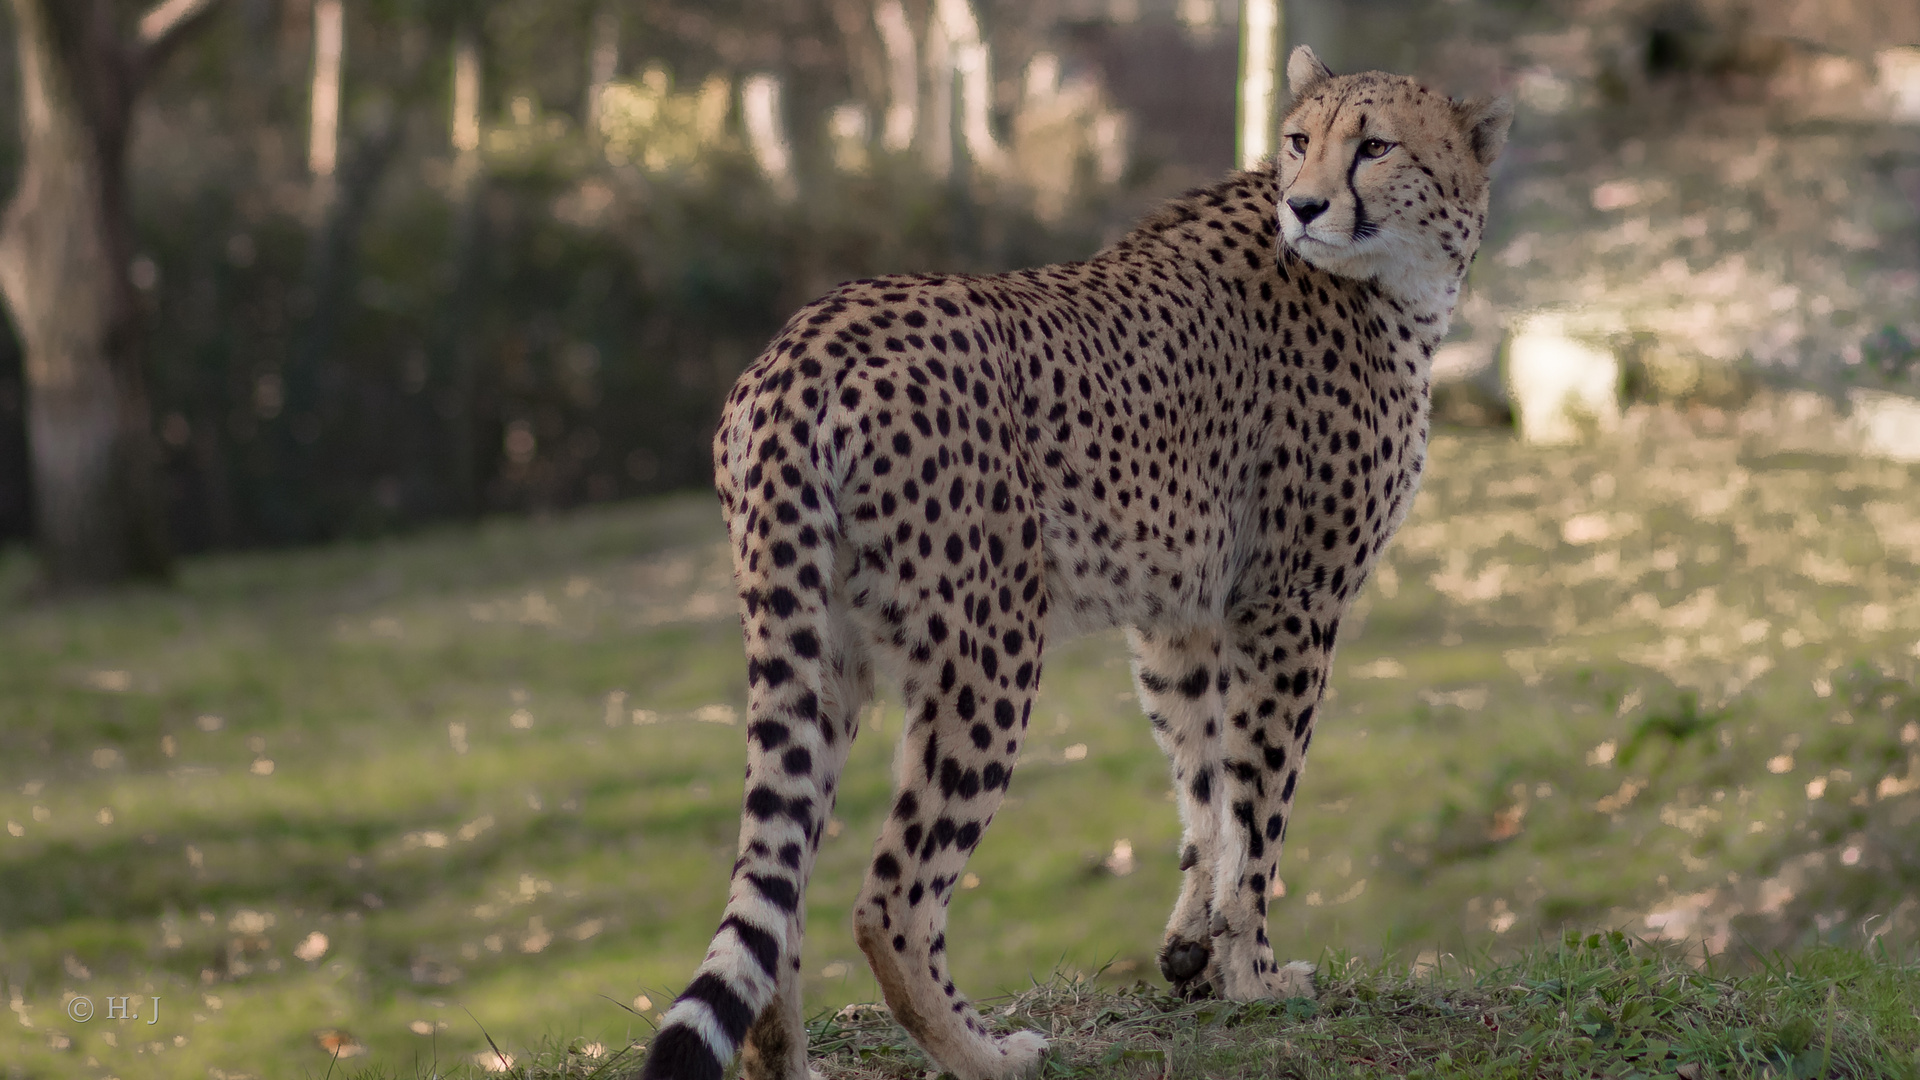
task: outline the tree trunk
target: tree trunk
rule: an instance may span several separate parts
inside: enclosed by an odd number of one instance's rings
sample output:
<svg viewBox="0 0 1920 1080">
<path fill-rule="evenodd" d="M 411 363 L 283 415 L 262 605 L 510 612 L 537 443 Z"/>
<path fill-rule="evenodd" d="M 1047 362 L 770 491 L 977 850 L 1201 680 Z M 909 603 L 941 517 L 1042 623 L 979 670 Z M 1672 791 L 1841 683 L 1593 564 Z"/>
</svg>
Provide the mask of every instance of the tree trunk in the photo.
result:
<svg viewBox="0 0 1920 1080">
<path fill-rule="evenodd" d="M 0 285 L 24 348 L 37 541 L 49 584 L 61 588 L 167 575 L 171 562 L 159 502 L 148 410 L 140 370 L 138 309 L 127 273 L 133 245 L 124 188 L 124 153 L 136 64 L 120 47 L 105 4 L 70 0 L 12 0 L 21 71 L 25 160 L 17 190 L 0 227 Z"/>
<path fill-rule="evenodd" d="M 25 404 L 23 359 L 10 321 L 0 316 L 0 547 L 13 540 L 28 541 L 32 535 L 30 470 L 24 410 Z"/>
<path fill-rule="evenodd" d="M 1250 170 L 1275 150 L 1279 76 L 1282 69 L 1282 6 L 1280 0 L 1243 0 L 1241 15 L 1241 44 L 1236 149 L 1237 167 Z"/>
<path fill-rule="evenodd" d="M 454 512 L 477 519 L 484 506 L 485 463 L 480 445 L 479 357 L 474 328 L 481 289 L 482 216 L 480 211 L 486 183 L 479 151 L 481 76 L 479 33 L 472 23 L 460 24 L 455 37 L 452 144 L 458 153 L 453 173 L 454 229 L 450 254 L 452 294 L 445 306 L 441 337 L 447 377 L 439 411 L 447 426 L 448 467 Z M 616 37 L 609 37 L 614 47 L 603 54 L 596 48 L 596 80 L 603 70 L 609 82 L 618 61 Z"/>
</svg>

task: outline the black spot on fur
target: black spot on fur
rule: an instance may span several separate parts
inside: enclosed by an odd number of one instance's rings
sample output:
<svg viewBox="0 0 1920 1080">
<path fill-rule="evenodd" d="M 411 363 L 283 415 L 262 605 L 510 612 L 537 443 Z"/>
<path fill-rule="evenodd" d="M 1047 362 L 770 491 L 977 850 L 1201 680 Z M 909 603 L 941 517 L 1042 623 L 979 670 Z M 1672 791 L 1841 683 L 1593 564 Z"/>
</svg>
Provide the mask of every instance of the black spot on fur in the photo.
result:
<svg viewBox="0 0 1920 1080">
<path fill-rule="evenodd" d="M 1190 699 L 1197 699 L 1205 694 L 1210 680 L 1210 674 L 1205 667 L 1194 669 L 1182 678 L 1178 685 L 1178 689 L 1182 695 Z"/>
</svg>

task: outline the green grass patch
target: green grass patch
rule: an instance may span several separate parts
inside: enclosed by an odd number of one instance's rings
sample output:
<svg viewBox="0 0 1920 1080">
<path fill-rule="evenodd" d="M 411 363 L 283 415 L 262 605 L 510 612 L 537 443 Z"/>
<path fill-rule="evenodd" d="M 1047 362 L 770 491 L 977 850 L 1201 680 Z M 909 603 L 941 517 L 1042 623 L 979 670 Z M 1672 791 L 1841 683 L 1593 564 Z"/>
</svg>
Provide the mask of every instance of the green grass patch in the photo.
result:
<svg viewBox="0 0 1920 1080">
<path fill-rule="evenodd" d="M 1695 964 L 1685 954 L 1613 933 L 1569 934 L 1559 946 L 1530 946 L 1496 960 L 1406 966 L 1334 953 L 1324 962 L 1318 999 L 1241 1003 L 1182 1001 L 1144 983 L 1119 991 L 1087 979 L 1057 978 L 991 1005 L 1002 1028 L 1041 1030 L 1053 1040 L 1042 1077 L 1233 1078 L 1426 1078 L 1663 1077 L 1892 1078 L 1919 1075 L 1920 1024 L 1909 1007 L 1920 989 L 1920 966 L 1882 954 L 1820 946 L 1795 959 L 1752 956 L 1738 973 Z M 907 1080 L 927 1075 L 928 1061 L 883 1010 L 854 1007 L 816 1017 L 809 1032 L 819 1071 L 833 1080 Z"/>
<path fill-rule="evenodd" d="M 722 907 L 740 813 L 744 672 L 719 511 L 699 495 L 332 548 L 192 559 L 176 587 L 65 601 L 0 600 L 0 971 L 11 1013 L 0 1025 L 0 1064 L 25 1077 L 324 1075 L 336 1047 L 341 1067 L 408 1076 L 476 1065 L 491 1039 L 521 1061 L 637 1041 L 699 961 Z M 1754 956 L 1785 955 L 1803 976 L 1826 958 L 1915 944 L 1920 892 L 1920 474 L 1908 466 L 1774 452 L 1756 439 L 1696 436 L 1678 428 L 1596 447 L 1543 451 L 1490 435 L 1441 434 L 1417 508 L 1346 631 L 1282 871 L 1270 934 L 1286 957 L 1401 956 L 1431 981 L 1473 956 L 1471 991 L 1514 1011 L 1526 1001 L 1485 980 L 1539 941 L 1617 928 L 1689 957 L 1720 980 L 1775 978 Z M 1165 770 L 1133 698 L 1117 633 L 1057 645 L 1012 792 L 958 890 L 949 930 L 956 981 L 977 996 L 1018 992 L 1057 973 L 1088 995 L 1156 979 L 1152 961 L 1177 882 L 1177 827 Z M 900 708 L 886 701 L 867 714 L 808 901 L 805 997 L 823 1011 L 876 998 L 846 918 L 887 803 Z M 107 1018 L 107 998 L 157 998 L 157 1024 Z M 1304 1032 L 1340 1022 L 1342 968 L 1314 1017 L 1285 1017 Z M 26 579 L 23 557 L 0 558 L 0 586 Z M 1907 978 L 1895 963 L 1832 979 Z M 84 995 L 99 1013 L 80 1024 L 65 1009 Z"/>
</svg>

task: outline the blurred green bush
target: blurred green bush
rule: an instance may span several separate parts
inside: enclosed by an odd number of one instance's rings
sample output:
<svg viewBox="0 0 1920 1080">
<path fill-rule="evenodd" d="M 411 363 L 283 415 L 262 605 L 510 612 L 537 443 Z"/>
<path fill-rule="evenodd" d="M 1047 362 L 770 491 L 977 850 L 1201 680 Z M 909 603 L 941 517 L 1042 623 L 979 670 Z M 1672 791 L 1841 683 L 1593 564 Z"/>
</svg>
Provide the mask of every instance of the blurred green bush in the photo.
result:
<svg viewBox="0 0 1920 1080">
<path fill-rule="evenodd" d="M 140 212 L 144 249 L 156 268 L 150 302 L 153 412 L 165 451 L 175 534 L 182 549 L 288 543 L 378 532 L 418 520 L 495 511 L 544 510 L 708 483 L 709 441 L 726 388 L 797 306 L 840 281 L 887 271 L 960 270 L 1086 255 L 1098 241 L 1091 227 L 1042 226 L 1017 204 L 984 202 L 903 162 L 882 162 L 867 175 L 829 174 L 794 201 L 781 201 L 745 154 L 722 150 L 685 172 L 659 174 L 587 161 L 586 139 L 569 135 L 564 145 L 500 155 L 463 200 L 417 170 L 346 164 L 331 215 L 315 226 L 293 211 L 260 211 L 243 189 L 248 178 L 145 199 Z"/>
<path fill-rule="evenodd" d="M 709 483 L 709 438 L 727 387 L 796 307 L 842 281 L 881 273 L 992 270 L 1090 255 L 1108 227 L 1116 186 L 1079 183 L 1071 208 L 1040 220 L 1031 193 L 961 166 L 945 177 L 926 168 L 920 148 L 837 161 L 828 117 L 837 109 L 879 109 L 854 55 L 873 31 L 810 5 L 669 1 L 623 16 L 596 0 L 394 0 L 348 7 L 336 174 L 310 176 L 306 153 L 313 56 L 309 5 L 255 0 L 231 6 L 150 88 L 138 114 L 130 157 L 139 253 L 130 270 L 146 307 L 147 372 L 175 542 L 181 550 L 306 543 L 494 512 L 535 512 Z M 9 335 L 0 338 L 0 542 L 30 534 L 20 364 Z M 773 183 L 748 152 L 737 94 L 741 77 L 762 70 L 781 79 L 792 175 Z M 456 38 L 477 42 L 479 148 L 463 155 L 448 144 Z M 17 170 L 19 105 L 11 42 L 0 51 L 0 192 Z M 620 66 L 590 92 L 587 54 L 611 27 Z M 590 122 L 589 96 L 621 108 Z"/>
</svg>

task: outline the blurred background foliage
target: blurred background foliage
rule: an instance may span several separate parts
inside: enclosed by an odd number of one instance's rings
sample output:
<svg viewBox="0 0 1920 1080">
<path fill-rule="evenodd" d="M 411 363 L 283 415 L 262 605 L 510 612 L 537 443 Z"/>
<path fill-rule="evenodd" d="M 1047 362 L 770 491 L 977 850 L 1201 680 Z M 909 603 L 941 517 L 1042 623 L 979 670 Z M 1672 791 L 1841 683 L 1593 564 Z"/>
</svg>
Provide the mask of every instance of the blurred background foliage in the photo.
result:
<svg viewBox="0 0 1920 1080">
<path fill-rule="evenodd" d="M 937 1 L 365 0 L 345 5 L 334 172 L 316 176 L 309 145 L 316 92 L 316 0 L 234 0 L 163 72 L 139 104 L 130 163 L 153 414 L 175 546 L 187 551 L 366 535 L 430 519 L 555 508 L 707 483 L 707 438 L 726 386 L 796 305 L 845 279 L 885 272 L 992 270 L 1087 255 L 1155 200 L 1230 167 L 1238 5 L 1221 0 L 999 0 L 963 5 L 984 50 L 978 123 L 965 74 L 938 71 L 937 37 L 965 64 L 965 42 Z M 1920 13 L 1900 0 L 1371 0 L 1342 4 L 1289 3 L 1283 33 L 1343 68 L 1413 71 L 1457 92 L 1511 90 L 1521 106 L 1487 241 L 1442 374 L 1487 391 L 1442 401 L 1443 418 L 1498 422 L 1508 414 L 1493 364 L 1519 313 L 1577 307 L 1577 330 L 1623 357 L 1629 392 L 1645 398 L 1736 405 L 1758 383 L 1915 388 L 1920 375 L 1920 156 L 1910 123 L 1920 112 L 1920 53 L 1888 46 L 1920 39 Z M 31 533 L 18 350 L 0 334 L 0 539 Z M 18 169 L 16 56 L 0 58 L 0 188 Z M 773 168 L 754 151 L 754 93 L 766 101 L 783 161 Z M 885 8 L 897 13 L 911 71 L 904 100 Z M 471 43 L 475 96 L 457 102 L 460 43 Z M 475 133 L 458 149 L 463 108 Z"/>
<path fill-rule="evenodd" d="M 877 111 L 862 75 L 879 49 L 869 4 L 352 3 L 346 6 L 336 173 L 315 177 L 308 155 L 315 13 L 309 0 L 238 0 L 162 76 L 140 105 L 131 165 L 140 250 L 131 272 L 145 306 L 154 430 L 163 449 L 170 522 L 182 550 L 319 541 L 445 516 L 560 507 L 707 482 L 709 434 L 726 386 L 796 305 L 842 280 L 886 271 L 987 269 L 1083 255 L 1098 243 L 1113 182 L 1040 220 L 1017 183 L 970 182 L 964 170 L 933 170 L 908 150 L 837 161 L 826 147 L 831 105 Z M 0 537 L 28 531 L 17 350 L 0 360 Z M 775 73 L 793 158 L 784 177 L 757 165 L 744 137 L 740 87 L 750 72 Z M 456 38 L 465 32 L 479 47 L 478 147 L 463 156 L 450 141 Z M 18 121 L 17 78 L 0 72 L 0 117 L 10 130 Z M 0 139 L 0 169 L 11 177 L 19 149 L 10 132 Z M 594 84 L 594 50 L 611 54 L 606 79 Z M 609 106 L 592 126 L 589 99 L 604 94 Z M 1025 12 L 1010 33 L 1032 33 Z"/>
</svg>

